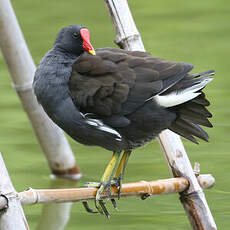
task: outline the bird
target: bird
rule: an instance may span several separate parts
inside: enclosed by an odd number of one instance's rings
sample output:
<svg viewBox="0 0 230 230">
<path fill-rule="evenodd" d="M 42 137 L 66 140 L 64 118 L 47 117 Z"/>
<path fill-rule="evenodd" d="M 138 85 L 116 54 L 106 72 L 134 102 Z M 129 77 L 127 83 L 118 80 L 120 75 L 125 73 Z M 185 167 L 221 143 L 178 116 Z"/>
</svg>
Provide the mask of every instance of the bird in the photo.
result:
<svg viewBox="0 0 230 230">
<path fill-rule="evenodd" d="M 213 127 L 209 119 L 213 116 L 206 107 L 211 104 L 203 91 L 204 87 L 213 79 L 214 69 L 196 74 L 192 74 L 193 65 L 182 62 L 175 62 L 153 57 L 148 52 L 130 51 L 110 47 L 94 49 L 90 40 L 90 32 L 85 26 L 71 25 L 60 30 L 51 49 L 45 55 L 40 62 L 36 70 L 33 83 L 34 92 L 38 101 L 52 121 L 78 142 L 90 146 L 99 146 L 114 153 L 99 183 L 88 182 L 88 186 L 98 187 L 95 199 L 95 205 L 98 211 L 91 210 L 87 203 L 83 203 L 88 212 L 100 212 L 109 218 L 110 215 L 101 196 L 106 192 L 111 196 L 111 187 L 116 186 L 120 197 L 122 182 L 129 157 L 133 150 L 151 141 L 160 134 L 163 130 L 168 129 L 193 142 L 198 144 L 196 137 L 208 141 L 210 136 L 199 126 Z M 115 201 L 111 199 L 113 206 L 117 209 Z"/>
</svg>

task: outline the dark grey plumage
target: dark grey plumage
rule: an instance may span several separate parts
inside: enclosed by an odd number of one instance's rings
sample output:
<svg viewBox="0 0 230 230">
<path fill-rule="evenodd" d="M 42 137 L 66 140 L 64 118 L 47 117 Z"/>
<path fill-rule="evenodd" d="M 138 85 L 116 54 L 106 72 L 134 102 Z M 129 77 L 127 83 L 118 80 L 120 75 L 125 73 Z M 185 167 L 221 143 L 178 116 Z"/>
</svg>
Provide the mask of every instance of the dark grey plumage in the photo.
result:
<svg viewBox="0 0 230 230">
<path fill-rule="evenodd" d="M 170 62 L 157 58 L 153 58 L 150 54 L 136 51 L 132 52 L 113 48 L 96 49 L 97 56 L 93 56 L 87 53 L 82 49 L 80 37 L 76 39 L 72 37 L 72 33 L 78 33 L 82 27 L 72 26 L 60 32 L 53 47 L 42 60 L 37 69 L 34 80 L 34 91 L 39 102 L 51 119 L 74 139 L 86 145 L 97 145 L 113 151 L 136 148 L 153 139 L 164 129 L 170 129 L 196 143 L 195 136 L 208 141 L 208 135 L 199 125 L 211 127 L 211 123 L 207 119 L 211 115 L 205 107 L 209 104 L 203 93 L 179 105 L 168 107 L 163 106 L 156 100 L 155 96 L 171 95 L 171 93 L 184 91 L 204 81 L 201 75 L 212 75 L 213 71 L 192 76 L 188 73 L 193 68 L 191 64 Z M 203 89 L 198 88 L 199 93 Z"/>
</svg>

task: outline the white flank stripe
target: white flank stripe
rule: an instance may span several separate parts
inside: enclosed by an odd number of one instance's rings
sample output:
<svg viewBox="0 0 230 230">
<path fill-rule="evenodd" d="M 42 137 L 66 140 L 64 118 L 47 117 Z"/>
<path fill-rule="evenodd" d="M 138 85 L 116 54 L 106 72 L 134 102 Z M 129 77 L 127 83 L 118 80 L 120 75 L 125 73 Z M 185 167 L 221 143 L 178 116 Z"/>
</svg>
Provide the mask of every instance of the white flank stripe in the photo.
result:
<svg viewBox="0 0 230 230">
<path fill-rule="evenodd" d="M 120 139 L 121 137 L 121 136 L 118 132 L 111 128 L 106 126 L 102 126 L 98 127 L 98 129 L 103 131 L 111 133 L 119 137 Z"/>
<path fill-rule="evenodd" d="M 91 120 L 86 120 L 85 122 L 90 125 L 93 126 L 97 127 L 98 126 L 100 125 L 96 122 Z"/>
<path fill-rule="evenodd" d="M 119 138 L 116 138 L 117 141 L 121 141 L 123 139 Z"/>
<path fill-rule="evenodd" d="M 110 133 L 116 135 L 118 138 L 115 139 L 121 141 L 121 137 L 122 138 L 120 134 L 115 130 L 105 125 L 102 121 L 95 119 L 86 119 L 85 122 L 89 125 L 93 126 L 102 131 Z"/>
</svg>

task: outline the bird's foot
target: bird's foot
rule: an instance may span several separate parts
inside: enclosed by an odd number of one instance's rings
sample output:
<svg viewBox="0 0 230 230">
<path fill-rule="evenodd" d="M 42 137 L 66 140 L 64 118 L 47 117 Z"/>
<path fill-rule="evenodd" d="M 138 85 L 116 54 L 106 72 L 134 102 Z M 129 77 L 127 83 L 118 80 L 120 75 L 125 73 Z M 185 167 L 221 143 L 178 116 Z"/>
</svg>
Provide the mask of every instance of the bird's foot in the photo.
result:
<svg viewBox="0 0 230 230">
<path fill-rule="evenodd" d="M 104 200 L 106 196 L 110 201 L 111 201 L 113 206 L 116 211 L 117 209 L 116 201 L 113 199 L 111 199 L 111 187 L 116 187 L 118 190 L 118 198 L 120 198 L 121 194 L 122 179 L 124 174 L 125 167 L 126 167 L 129 156 L 131 152 L 130 150 L 126 150 L 128 151 L 124 151 L 124 153 L 120 161 L 121 162 L 117 162 L 119 161 L 120 152 L 115 152 L 114 151 L 113 156 L 108 165 L 101 179 L 100 183 L 93 182 L 89 182 L 85 185 L 88 187 L 96 187 L 98 188 L 95 199 L 95 206 L 99 213 L 103 214 L 108 218 L 110 218 L 110 214 L 106 207 Z M 96 212 L 91 209 L 90 209 L 87 203 L 83 203 L 84 206 L 88 212 L 94 213 Z"/>
<path fill-rule="evenodd" d="M 118 211 L 117 205 L 115 199 L 111 199 L 111 195 L 112 191 L 111 187 L 114 186 L 116 186 L 117 182 L 115 183 L 114 181 L 108 180 L 110 181 L 102 182 L 100 187 L 97 192 L 95 201 L 95 205 L 97 209 L 100 213 L 105 215 L 108 218 L 110 218 L 110 214 L 106 207 L 105 203 L 103 199 L 103 196 L 107 195 L 107 197 L 111 202 L 115 210 Z"/>
<path fill-rule="evenodd" d="M 104 198 L 102 197 L 107 195 L 108 198 L 111 202 L 115 210 L 118 211 L 117 205 L 115 199 L 111 198 L 111 186 L 117 187 L 119 192 L 120 184 L 119 185 L 120 181 L 116 178 L 113 179 L 115 180 L 111 180 L 104 182 L 86 182 L 84 186 L 87 187 L 92 187 L 99 188 L 96 195 L 95 204 L 97 211 L 94 210 L 89 207 L 88 202 L 84 201 L 83 204 L 83 205 L 87 212 L 92 213 L 99 213 L 103 214 L 108 218 L 110 218 L 110 214 L 107 208 L 103 199 Z"/>
</svg>

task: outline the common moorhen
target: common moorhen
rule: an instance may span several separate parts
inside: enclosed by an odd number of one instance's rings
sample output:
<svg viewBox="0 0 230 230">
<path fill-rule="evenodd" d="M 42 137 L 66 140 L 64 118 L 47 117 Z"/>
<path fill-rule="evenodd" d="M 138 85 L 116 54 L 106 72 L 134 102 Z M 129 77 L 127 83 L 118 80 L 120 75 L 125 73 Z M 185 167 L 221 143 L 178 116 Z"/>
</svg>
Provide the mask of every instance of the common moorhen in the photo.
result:
<svg viewBox="0 0 230 230">
<path fill-rule="evenodd" d="M 111 186 L 117 186 L 120 194 L 121 184 L 128 158 L 132 150 L 152 140 L 163 130 L 169 129 L 193 142 L 198 143 L 194 136 L 198 137 L 206 141 L 210 138 L 200 126 L 213 127 L 208 119 L 213 115 L 205 108 L 210 104 L 202 90 L 212 79 L 208 76 L 214 75 L 213 70 L 197 74 L 188 74 L 193 68 L 192 64 L 169 62 L 159 58 L 152 57 L 149 53 L 137 51 L 129 51 L 113 48 L 100 48 L 95 52 L 90 42 L 90 31 L 84 27 L 76 25 L 71 25 L 61 30 L 58 34 L 52 49 L 44 56 L 36 70 L 33 86 L 38 101 L 52 120 L 75 140 L 86 145 L 98 145 L 114 153 L 101 179 L 95 201 L 97 209 L 109 218 L 109 214 L 102 199 L 102 192 L 106 190 L 110 194 Z M 119 161 L 121 151 L 125 152 Z M 86 208 L 90 211 L 89 207 L 85 204 Z"/>
</svg>

